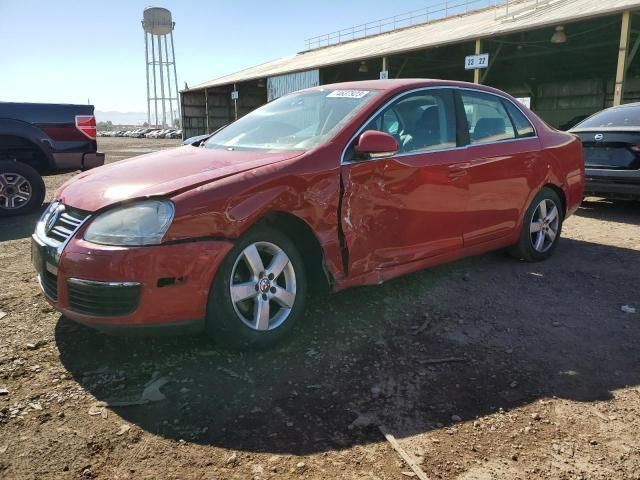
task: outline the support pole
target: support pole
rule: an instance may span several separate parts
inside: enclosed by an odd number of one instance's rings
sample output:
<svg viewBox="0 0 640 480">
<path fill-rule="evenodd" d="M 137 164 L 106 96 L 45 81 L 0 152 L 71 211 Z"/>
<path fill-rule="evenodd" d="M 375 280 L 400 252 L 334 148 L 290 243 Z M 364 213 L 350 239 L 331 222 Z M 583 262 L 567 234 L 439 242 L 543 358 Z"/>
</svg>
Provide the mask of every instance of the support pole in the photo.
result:
<svg viewBox="0 0 640 480">
<path fill-rule="evenodd" d="M 159 35 L 157 36 L 158 48 L 158 53 L 159 69 L 160 77 L 161 95 L 162 117 L 162 127 L 166 129 L 166 115 L 165 104 L 164 81 L 163 69 L 162 52 L 162 47 L 161 38 L 163 38 Z"/>
<path fill-rule="evenodd" d="M 626 63 L 627 51 L 630 38 L 630 30 L 631 16 L 630 11 L 625 11 L 622 16 L 622 20 L 619 50 L 615 84 L 613 105 L 617 106 L 622 104 L 624 97 L 624 91 L 626 72 Z"/>
<path fill-rule="evenodd" d="M 475 54 L 477 55 L 481 54 L 481 50 L 482 46 L 481 43 L 481 39 L 476 39 L 475 44 Z M 477 84 L 480 84 L 480 69 L 474 69 L 474 78 L 473 82 Z"/>
<path fill-rule="evenodd" d="M 176 66 L 175 57 L 174 43 L 173 38 L 173 30 L 172 28 L 170 35 L 171 42 L 172 60 L 174 72 L 174 82 L 176 86 L 176 93 L 178 90 L 178 86 Z M 180 119 L 180 128 L 182 128 L 181 105 L 181 104 L 178 100 L 178 116 Z"/>
<path fill-rule="evenodd" d="M 146 74 L 147 99 L 147 124 L 149 125 L 151 124 L 150 95 L 149 71 L 148 43 L 148 35 L 146 31 L 144 32 L 145 40 L 145 44 Z"/>
<path fill-rule="evenodd" d="M 387 71 L 388 73 L 388 60 L 387 56 L 383 56 L 382 59 L 382 71 Z"/>
<path fill-rule="evenodd" d="M 166 34 L 163 36 L 165 49 L 166 71 L 168 90 L 168 95 L 170 118 L 171 123 L 168 127 L 173 127 L 174 119 L 173 107 L 172 102 L 173 98 L 173 94 L 171 86 L 170 71 L 170 67 L 168 51 L 167 38 Z"/>
<path fill-rule="evenodd" d="M 157 93 L 157 89 L 156 64 L 155 48 L 154 46 L 153 35 L 149 34 L 151 35 L 152 59 L 153 80 L 154 90 L 154 102 L 155 118 L 155 122 L 154 126 L 157 127 L 158 125 L 158 106 L 157 102 L 158 98 Z"/>
<path fill-rule="evenodd" d="M 209 117 L 208 94 L 208 90 L 209 89 L 205 88 L 205 105 L 206 125 L 206 130 L 207 134 L 210 133 L 209 124 Z"/>
</svg>

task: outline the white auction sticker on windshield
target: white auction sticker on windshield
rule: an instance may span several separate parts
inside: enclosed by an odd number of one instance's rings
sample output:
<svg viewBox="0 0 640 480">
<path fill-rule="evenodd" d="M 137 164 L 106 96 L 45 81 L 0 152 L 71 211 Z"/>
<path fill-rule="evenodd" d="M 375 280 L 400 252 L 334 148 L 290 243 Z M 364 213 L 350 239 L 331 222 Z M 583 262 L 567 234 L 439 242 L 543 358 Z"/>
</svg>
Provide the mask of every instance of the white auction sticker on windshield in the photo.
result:
<svg viewBox="0 0 640 480">
<path fill-rule="evenodd" d="M 326 98 L 348 98 L 359 99 L 365 97 L 370 91 L 354 90 L 333 90 Z"/>
</svg>

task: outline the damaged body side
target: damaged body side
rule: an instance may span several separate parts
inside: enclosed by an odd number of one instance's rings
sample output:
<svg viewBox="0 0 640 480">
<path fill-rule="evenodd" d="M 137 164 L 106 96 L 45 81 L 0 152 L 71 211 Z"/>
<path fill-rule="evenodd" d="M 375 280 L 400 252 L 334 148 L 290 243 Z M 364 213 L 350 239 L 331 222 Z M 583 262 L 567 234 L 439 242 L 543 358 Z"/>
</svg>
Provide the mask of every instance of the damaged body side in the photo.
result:
<svg viewBox="0 0 640 480">
<path fill-rule="evenodd" d="M 341 207 L 340 223 L 344 238 L 344 247 L 348 254 L 349 279 L 344 286 L 355 284 L 376 284 L 394 276 L 393 270 L 399 266 L 410 265 L 419 260 L 443 254 L 462 248 L 462 227 L 466 210 L 468 179 L 464 176 L 452 175 L 452 165 L 463 164 L 465 160 L 464 151 L 449 151 L 430 154 L 420 154 L 349 163 L 341 166 L 341 176 L 344 190 Z"/>
<path fill-rule="evenodd" d="M 196 237 L 220 237 L 235 241 L 251 228 L 264 221 L 280 223 L 285 233 L 295 238 L 291 231 L 287 231 L 288 225 L 303 222 L 308 237 L 312 235 L 321 249 L 323 265 L 319 265 L 328 275 L 329 284 L 345 278 L 336 214 L 339 210 L 340 194 L 340 181 L 337 160 L 339 152 L 334 144 L 330 143 L 297 157 L 261 167 L 221 179 L 177 195 L 173 199 L 178 207 L 175 220 L 164 238 L 170 242 Z"/>
</svg>

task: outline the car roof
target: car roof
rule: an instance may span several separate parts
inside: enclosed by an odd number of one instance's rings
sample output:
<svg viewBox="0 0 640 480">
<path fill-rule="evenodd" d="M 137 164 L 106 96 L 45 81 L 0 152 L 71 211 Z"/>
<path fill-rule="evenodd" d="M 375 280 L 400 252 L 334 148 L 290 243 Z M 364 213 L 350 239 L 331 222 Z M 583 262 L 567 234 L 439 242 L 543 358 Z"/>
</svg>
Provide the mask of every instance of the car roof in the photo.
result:
<svg viewBox="0 0 640 480">
<path fill-rule="evenodd" d="M 604 109 L 607 110 L 620 109 L 632 107 L 640 107 L 640 102 L 632 102 L 634 103 L 630 103 L 609 107 L 608 109 Z M 601 112 L 596 112 L 599 113 Z"/>
<path fill-rule="evenodd" d="M 435 79 L 415 78 L 408 78 L 406 79 L 368 80 L 361 81 L 343 82 L 331 84 L 325 84 L 315 87 L 310 88 L 309 90 L 326 89 L 347 89 L 380 90 L 390 92 L 409 90 L 415 88 L 434 86 L 449 87 L 468 88 L 485 91 L 502 95 L 509 95 L 504 92 L 497 89 L 480 84 L 459 81 Z"/>
<path fill-rule="evenodd" d="M 634 102 L 630 103 L 619 105 L 609 107 L 599 111 L 587 116 L 577 124 L 568 130 L 570 132 L 576 132 L 596 130 L 602 130 L 605 128 L 609 128 L 613 129 L 620 128 L 620 126 L 612 127 L 581 127 L 585 122 L 598 115 L 605 112 L 627 108 L 640 108 L 640 102 Z"/>
</svg>

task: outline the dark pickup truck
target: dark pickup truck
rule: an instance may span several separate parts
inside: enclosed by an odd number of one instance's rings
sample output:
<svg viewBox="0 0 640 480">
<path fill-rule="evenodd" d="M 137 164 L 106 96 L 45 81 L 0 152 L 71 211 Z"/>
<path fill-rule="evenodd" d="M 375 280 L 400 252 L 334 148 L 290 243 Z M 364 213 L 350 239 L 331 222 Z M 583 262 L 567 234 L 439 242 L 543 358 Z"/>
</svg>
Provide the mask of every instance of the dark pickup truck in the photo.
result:
<svg viewBox="0 0 640 480">
<path fill-rule="evenodd" d="M 93 105 L 44 104 L 0 102 L 0 216 L 16 215 L 31 212 L 39 208 L 44 200 L 45 188 L 41 175 L 76 170 L 85 170 L 104 164 L 104 153 L 97 152 L 96 133 L 96 124 Z"/>
</svg>

